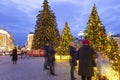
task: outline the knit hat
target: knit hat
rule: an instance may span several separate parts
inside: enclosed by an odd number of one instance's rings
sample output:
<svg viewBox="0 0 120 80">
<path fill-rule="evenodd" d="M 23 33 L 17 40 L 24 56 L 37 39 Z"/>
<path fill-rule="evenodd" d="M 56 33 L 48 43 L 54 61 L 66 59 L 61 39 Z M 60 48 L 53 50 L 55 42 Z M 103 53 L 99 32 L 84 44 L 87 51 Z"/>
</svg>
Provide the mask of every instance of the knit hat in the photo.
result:
<svg viewBox="0 0 120 80">
<path fill-rule="evenodd" d="M 89 40 L 86 39 L 82 41 L 82 44 L 85 45 L 85 44 L 89 45 L 90 44 Z"/>
</svg>

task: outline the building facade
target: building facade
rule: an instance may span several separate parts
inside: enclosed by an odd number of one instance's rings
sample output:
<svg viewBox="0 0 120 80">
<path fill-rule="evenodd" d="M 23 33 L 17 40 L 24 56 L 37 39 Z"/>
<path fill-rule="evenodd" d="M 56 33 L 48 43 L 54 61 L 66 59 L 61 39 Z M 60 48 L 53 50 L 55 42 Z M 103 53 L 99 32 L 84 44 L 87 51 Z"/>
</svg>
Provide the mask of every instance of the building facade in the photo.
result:
<svg viewBox="0 0 120 80">
<path fill-rule="evenodd" d="M 32 44 L 32 42 L 34 34 L 33 32 L 30 32 L 27 37 L 26 45 L 26 49 L 29 50 L 31 50 Z"/>
<path fill-rule="evenodd" d="M 9 51 L 11 51 L 14 47 L 14 40 L 13 35 L 8 32 L 3 28 L 0 28 L 0 52 L 6 51 L 4 52 Z"/>
</svg>

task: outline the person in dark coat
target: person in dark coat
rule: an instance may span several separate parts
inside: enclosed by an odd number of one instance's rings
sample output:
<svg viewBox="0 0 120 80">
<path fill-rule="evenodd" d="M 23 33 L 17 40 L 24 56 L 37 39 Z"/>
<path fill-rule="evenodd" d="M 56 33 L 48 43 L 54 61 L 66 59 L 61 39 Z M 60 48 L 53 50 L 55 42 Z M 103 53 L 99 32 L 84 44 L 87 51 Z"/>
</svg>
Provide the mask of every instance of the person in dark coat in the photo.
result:
<svg viewBox="0 0 120 80">
<path fill-rule="evenodd" d="M 52 44 L 50 44 L 48 54 L 49 52 L 48 57 L 48 63 L 50 67 L 50 74 L 52 75 L 56 75 L 55 72 L 55 68 L 54 70 L 55 64 L 55 52 L 54 48 Z"/>
<path fill-rule="evenodd" d="M 44 55 L 45 53 L 44 58 L 44 70 L 49 70 L 49 68 L 47 67 L 49 67 L 48 63 L 48 59 L 49 49 L 49 44 L 50 43 L 46 42 L 43 49 L 44 49 Z"/>
<path fill-rule="evenodd" d="M 75 80 L 76 78 L 74 76 L 74 72 L 76 64 L 77 66 L 76 58 L 77 54 L 75 46 L 75 43 L 74 42 L 70 42 L 69 46 L 69 50 L 70 56 L 71 57 L 70 60 L 70 68 L 71 66 L 70 72 L 71 80 Z"/>
<path fill-rule="evenodd" d="M 12 58 L 13 64 L 16 64 L 17 62 L 18 56 L 17 55 L 17 51 L 16 47 L 15 47 L 12 52 Z"/>
<path fill-rule="evenodd" d="M 94 76 L 94 72 L 93 67 L 95 67 L 95 61 L 94 56 L 96 56 L 96 53 L 92 47 L 90 47 L 89 42 L 90 41 L 86 39 L 82 41 L 83 46 L 80 48 L 79 47 L 78 54 L 79 64 L 78 75 L 82 75 L 81 76 L 82 79 L 80 80 L 91 80 L 92 76 Z"/>
</svg>

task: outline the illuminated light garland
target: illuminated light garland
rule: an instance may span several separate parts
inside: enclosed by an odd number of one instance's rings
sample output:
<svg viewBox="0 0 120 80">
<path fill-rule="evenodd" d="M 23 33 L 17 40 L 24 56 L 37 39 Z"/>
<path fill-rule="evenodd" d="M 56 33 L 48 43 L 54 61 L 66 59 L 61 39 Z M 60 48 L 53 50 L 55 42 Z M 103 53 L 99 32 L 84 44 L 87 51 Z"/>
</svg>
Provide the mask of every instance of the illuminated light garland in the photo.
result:
<svg viewBox="0 0 120 80">
<path fill-rule="evenodd" d="M 99 75 L 103 77 L 104 76 L 109 80 L 119 80 L 119 73 L 117 71 L 113 70 L 111 66 L 110 67 L 110 63 L 109 59 L 104 56 L 100 56 L 99 58 L 98 56 L 97 63 L 97 67 Z"/>
</svg>

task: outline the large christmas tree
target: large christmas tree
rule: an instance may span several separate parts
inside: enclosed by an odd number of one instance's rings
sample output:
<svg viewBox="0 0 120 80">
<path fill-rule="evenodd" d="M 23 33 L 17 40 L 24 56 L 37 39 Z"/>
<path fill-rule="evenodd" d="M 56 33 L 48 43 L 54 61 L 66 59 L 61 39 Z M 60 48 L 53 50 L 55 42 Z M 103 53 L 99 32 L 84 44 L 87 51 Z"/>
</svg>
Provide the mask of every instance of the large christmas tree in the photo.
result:
<svg viewBox="0 0 120 80">
<path fill-rule="evenodd" d="M 52 10 L 50 10 L 50 6 L 48 5 L 48 1 L 46 0 L 44 0 L 43 6 L 43 10 L 39 11 L 39 15 L 38 13 L 37 18 L 35 29 L 34 37 L 33 38 L 32 49 L 38 49 L 43 47 L 46 42 L 48 42 L 54 44 L 55 47 L 58 43 L 59 44 L 60 35 L 57 27 L 56 18 Z"/>
<path fill-rule="evenodd" d="M 104 51 L 106 47 L 107 41 L 107 37 L 105 28 L 101 22 L 99 17 L 97 11 L 95 4 L 94 5 L 93 9 L 89 18 L 89 20 L 87 24 L 88 24 L 86 29 L 85 32 L 85 38 L 89 40 L 90 40 L 90 44 L 97 52 L 102 51 Z"/>
<path fill-rule="evenodd" d="M 71 34 L 70 29 L 67 22 L 66 21 L 65 26 L 62 32 L 62 36 L 61 37 L 59 46 L 57 48 L 57 53 L 62 55 L 67 54 L 68 54 L 68 47 L 70 42 L 73 41 L 73 38 Z"/>
<path fill-rule="evenodd" d="M 118 63 L 119 61 L 118 60 L 120 59 L 119 57 L 118 50 L 118 46 L 115 40 L 111 37 L 107 38 L 106 32 L 105 28 L 101 22 L 97 12 L 96 6 L 94 5 L 92 12 L 91 12 L 87 27 L 85 31 L 85 38 L 89 40 L 90 40 L 90 45 L 94 48 L 96 52 L 102 52 L 103 55 L 108 57 L 111 63 L 111 65 L 113 69 L 118 71 L 119 64 Z"/>
</svg>

